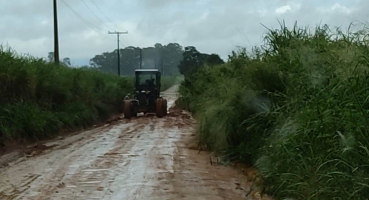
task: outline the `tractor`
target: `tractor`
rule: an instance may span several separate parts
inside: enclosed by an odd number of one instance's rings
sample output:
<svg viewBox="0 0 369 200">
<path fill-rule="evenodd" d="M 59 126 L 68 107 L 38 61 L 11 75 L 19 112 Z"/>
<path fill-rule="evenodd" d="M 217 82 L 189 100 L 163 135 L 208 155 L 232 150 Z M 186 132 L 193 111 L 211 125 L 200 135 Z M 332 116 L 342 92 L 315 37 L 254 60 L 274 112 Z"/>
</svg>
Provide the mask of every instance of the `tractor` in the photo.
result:
<svg viewBox="0 0 369 200">
<path fill-rule="evenodd" d="M 151 113 L 156 113 L 157 117 L 161 118 L 167 115 L 167 100 L 160 96 L 161 82 L 161 73 L 156 69 L 136 69 L 135 72 L 134 94 L 132 99 L 127 95 L 124 100 L 124 118 L 130 119 L 132 117 L 137 117 L 137 114 L 143 112 L 144 114 Z"/>
</svg>

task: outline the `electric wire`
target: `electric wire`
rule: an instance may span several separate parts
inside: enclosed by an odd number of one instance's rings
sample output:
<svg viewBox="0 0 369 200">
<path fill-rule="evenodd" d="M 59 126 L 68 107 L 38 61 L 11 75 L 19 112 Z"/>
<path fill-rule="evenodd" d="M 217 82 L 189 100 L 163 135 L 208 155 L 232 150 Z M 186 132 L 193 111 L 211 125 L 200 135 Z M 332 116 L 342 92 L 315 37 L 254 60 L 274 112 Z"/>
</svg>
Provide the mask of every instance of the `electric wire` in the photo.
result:
<svg viewBox="0 0 369 200">
<path fill-rule="evenodd" d="M 82 2 L 85 6 L 96 18 L 98 20 L 103 24 L 106 25 L 104 21 L 99 18 L 95 13 L 87 4 L 84 0 L 81 0 Z"/>
<path fill-rule="evenodd" d="M 105 14 L 96 3 L 94 0 L 90 0 L 99 11 L 105 18 L 105 19 L 115 26 L 117 28 L 119 27 L 106 16 L 108 15 L 105 15 Z"/>
<path fill-rule="evenodd" d="M 109 37 L 108 37 L 104 34 L 103 34 L 100 32 L 99 31 L 103 30 L 102 29 L 98 27 L 91 23 L 83 17 L 77 12 L 64 0 L 61 1 L 66 5 L 69 10 L 70 10 L 83 22 L 87 25 L 88 25 L 89 28 L 95 32 L 103 36 L 103 37 L 113 41 L 114 40 L 115 42 L 115 40 Z"/>
</svg>

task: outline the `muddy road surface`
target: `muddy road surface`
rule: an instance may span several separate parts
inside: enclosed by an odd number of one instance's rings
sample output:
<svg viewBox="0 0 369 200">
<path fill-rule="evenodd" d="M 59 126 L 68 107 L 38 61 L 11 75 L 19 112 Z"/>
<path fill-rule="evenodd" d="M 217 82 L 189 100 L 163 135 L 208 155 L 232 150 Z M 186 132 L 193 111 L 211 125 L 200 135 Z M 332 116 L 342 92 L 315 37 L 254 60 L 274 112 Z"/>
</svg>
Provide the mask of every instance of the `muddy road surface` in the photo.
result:
<svg viewBox="0 0 369 200">
<path fill-rule="evenodd" d="M 62 199 L 110 199 L 114 200 L 147 199 L 194 199 L 245 199 L 250 184 L 242 173 L 232 168 L 219 165 L 210 165 L 209 153 L 189 149 L 187 144 L 194 136 L 193 125 L 194 121 L 188 113 L 171 108 L 168 116 L 160 119 L 155 116 L 141 116 L 130 120 L 122 119 L 85 132 L 47 142 L 37 148 L 10 162 L 3 164 L 0 169 L 0 199 L 33 199 L 37 200 Z M 162 94 L 168 99 L 168 108 L 175 102 L 177 87 L 173 87 Z"/>
</svg>

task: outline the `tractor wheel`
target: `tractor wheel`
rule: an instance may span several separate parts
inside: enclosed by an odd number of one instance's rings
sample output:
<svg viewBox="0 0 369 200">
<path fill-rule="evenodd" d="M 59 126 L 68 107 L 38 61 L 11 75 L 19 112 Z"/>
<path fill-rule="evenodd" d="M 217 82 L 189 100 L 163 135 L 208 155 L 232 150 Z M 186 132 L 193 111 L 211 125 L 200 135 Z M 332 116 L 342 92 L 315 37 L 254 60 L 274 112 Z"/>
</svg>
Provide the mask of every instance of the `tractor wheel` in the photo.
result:
<svg viewBox="0 0 369 200">
<path fill-rule="evenodd" d="M 129 119 L 131 118 L 131 101 L 129 100 L 124 100 L 124 118 Z"/>
<path fill-rule="evenodd" d="M 165 99 L 163 99 L 163 115 L 166 116 L 168 114 L 167 109 L 167 100 Z"/>
<path fill-rule="evenodd" d="M 131 116 L 133 117 L 137 117 L 138 113 L 134 111 L 133 111 Z"/>
<path fill-rule="evenodd" d="M 163 100 L 162 98 L 158 98 L 156 101 L 156 116 L 160 118 L 162 118 L 164 114 L 163 109 Z"/>
</svg>

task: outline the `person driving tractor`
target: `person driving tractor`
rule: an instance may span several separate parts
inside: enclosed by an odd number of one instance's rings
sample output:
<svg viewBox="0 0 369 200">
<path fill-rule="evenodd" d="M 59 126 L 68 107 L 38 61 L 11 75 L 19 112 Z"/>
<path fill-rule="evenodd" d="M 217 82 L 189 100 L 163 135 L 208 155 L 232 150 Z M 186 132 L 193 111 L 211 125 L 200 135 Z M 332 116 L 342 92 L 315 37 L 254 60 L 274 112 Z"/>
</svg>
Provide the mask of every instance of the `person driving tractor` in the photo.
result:
<svg viewBox="0 0 369 200">
<path fill-rule="evenodd" d="M 152 77 L 151 81 L 150 79 L 148 79 L 145 81 L 145 85 L 151 87 L 155 86 L 155 81 Z"/>
</svg>

